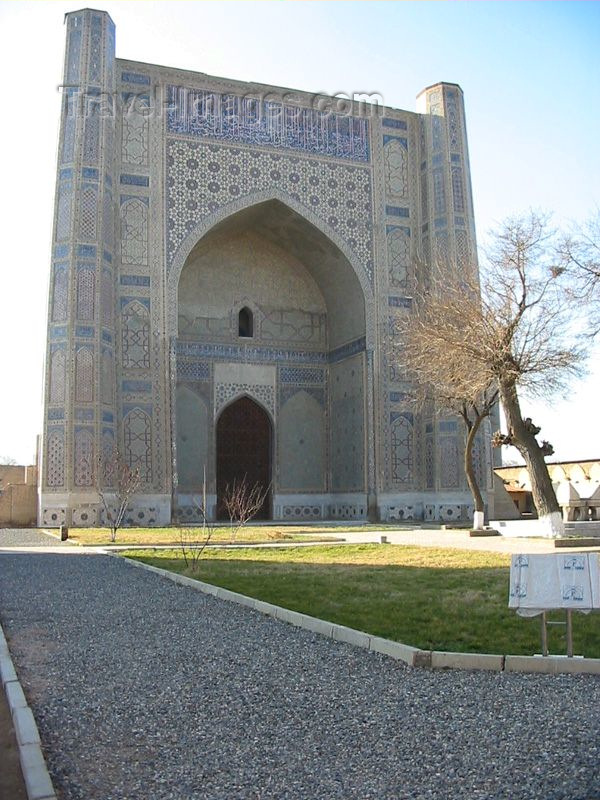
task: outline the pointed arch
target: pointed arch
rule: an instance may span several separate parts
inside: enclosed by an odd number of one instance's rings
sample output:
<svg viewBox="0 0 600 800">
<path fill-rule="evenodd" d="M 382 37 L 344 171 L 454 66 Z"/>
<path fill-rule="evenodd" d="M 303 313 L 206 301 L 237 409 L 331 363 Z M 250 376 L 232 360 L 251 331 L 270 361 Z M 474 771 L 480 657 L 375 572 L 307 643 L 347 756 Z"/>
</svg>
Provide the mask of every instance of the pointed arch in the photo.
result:
<svg viewBox="0 0 600 800">
<path fill-rule="evenodd" d="M 202 219 L 188 234 L 179 246 L 173 258 L 167 280 L 167 293 L 169 300 L 167 312 L 167 323 L 169 334 L 176 337 L 178 327 L 177 292 L 182 270 L 190 254 L 200 241 L 214 228 L 239 212 L 272 201 L 277 201 L 319 231 L 345 257 L 362 291 L 364 306 L 367 349 L 375 347 L 376 337 L 373 302 L 374 295 L 367 271 L 345 240 L 332 227 L 297 200 L 275 189 L 270 189 L 260 192 L 256 192 L 222 206 L 212 214 Z"/>
<path fill-rule="evenodd" d="M 272 450 L 273 428 L 270 416 L 265 408 L 247 395 L 243 395 L 224 407 L 218 417 L 216 427 L 217 481 L 217 517 L 221 519 L 227 518 L 227 512 L 224 501 L 228 488 L 243 481 L 249 489 L 258 484 L 265 493 L 263 505 L 256 515 L 256 519 L 267 519 L 271 517 Z"/>
<path fill-rule="evenodd" d="M 94 398 L 94 359 L 92 350 L 86 346 L 78 348 L 75 359 L 75 402 L 93 402 Z"/>
</svg>

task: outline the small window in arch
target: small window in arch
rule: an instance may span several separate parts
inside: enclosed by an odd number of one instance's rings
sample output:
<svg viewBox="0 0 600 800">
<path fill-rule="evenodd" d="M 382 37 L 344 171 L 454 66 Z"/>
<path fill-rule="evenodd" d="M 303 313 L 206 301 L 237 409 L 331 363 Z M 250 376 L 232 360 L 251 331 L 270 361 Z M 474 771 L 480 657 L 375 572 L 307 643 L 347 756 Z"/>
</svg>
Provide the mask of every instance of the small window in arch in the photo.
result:
<svg viewBox="0 0 600 800">
<path fill-rule="evenodd" d="M 245 307 L 240 310 L 238 318 L 238 331 L 240 337 L 249 338 L 253 338 L 253 316 L 252 311 L 247 307 Z"/>
</svg>

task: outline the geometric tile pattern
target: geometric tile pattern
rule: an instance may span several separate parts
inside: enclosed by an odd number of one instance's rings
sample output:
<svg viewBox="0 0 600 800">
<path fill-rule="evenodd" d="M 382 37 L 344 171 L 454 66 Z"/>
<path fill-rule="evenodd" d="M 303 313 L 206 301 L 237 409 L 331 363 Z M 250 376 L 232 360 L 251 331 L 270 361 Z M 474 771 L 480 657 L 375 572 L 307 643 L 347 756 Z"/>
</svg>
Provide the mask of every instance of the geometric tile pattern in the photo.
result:
<svg viewBox="0 0 600 800">
<path fill-rule="evenodd" d="M 319 217 L 340 235 L 355 253 L 371 281 L 373 269 L 371 210 L 371 181 L 369 168 L 340 163 L 311 160 L 300 164 L 298 159 L 292 156 L 177 140 L 167 140 L 167 241 L 168 265 L 172 261 L 179 245 L 200 220 L 225 205 L 244 196 L 276 188 Z"/>
</svg>

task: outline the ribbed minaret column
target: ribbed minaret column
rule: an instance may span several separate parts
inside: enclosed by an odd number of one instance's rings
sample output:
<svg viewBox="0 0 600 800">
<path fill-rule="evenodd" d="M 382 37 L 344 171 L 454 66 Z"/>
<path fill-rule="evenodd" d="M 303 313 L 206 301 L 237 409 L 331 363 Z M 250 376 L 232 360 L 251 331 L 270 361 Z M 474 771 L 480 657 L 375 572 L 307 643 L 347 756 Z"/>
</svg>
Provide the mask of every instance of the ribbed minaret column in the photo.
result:
<svg viewBox="0 0 600 800">
<path fill-rule="evenodd" d="M 421 134 L 421 226 L 424 255 L 431 263 L 454 264 L 460 269 L 467 269 L 477 265 L 475 230 L 467 139 L 466 133 L 463 94 L 459 86 L 454 84 L 440 83 L 426 89 L 417 97 L 417 111 L 423 115 Z"/>
<path fill-rule="evenodd" d="M 48 347 L 46 357 L 44 422 L 39 524 L 93 524 L 97 517 L 97 458 L 102 449 L 112 448 L 115 437 L 115 381 L 114 260 L 115 253 L 114 170 L 115 30 L 109 14 L 87 9 L 66 14 L 67 36 L 59 145 L 48 320 Z"/>
<path fill-rule="evenodd" d="M 463 94 L 458 84 L 439 83 L 424 90 L 417 98 L 417 111 L 422 115 L 420 137 L 420 214 L 421 250 L 426 280 L 434 271 L 440 280 L 455 271 L 460 275 L 469 275 L 478 281 L 477 250 Z M 464 440 L 463 424 L 454 417 L 436 418 L 433 412 L 426 426 L 427 482 L 439 491 L 466 490 L 467 486 L 462 464 Z M 490 438 L 488 422 L 477 442 L 474 454 L 482 489 L 491 488 L 490 450 L 486 440 Z"/>
</svg>

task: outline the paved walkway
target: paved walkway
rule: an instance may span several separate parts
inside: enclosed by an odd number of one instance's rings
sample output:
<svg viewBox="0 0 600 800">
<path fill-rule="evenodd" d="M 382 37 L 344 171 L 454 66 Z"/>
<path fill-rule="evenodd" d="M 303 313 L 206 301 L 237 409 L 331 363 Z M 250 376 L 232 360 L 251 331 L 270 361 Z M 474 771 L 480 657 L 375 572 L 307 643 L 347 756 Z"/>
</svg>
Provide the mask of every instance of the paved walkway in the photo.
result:
<svg viewBox="0 0 600 800">
<path fill-rule="evenodd" d="M 351 530 L 341 533 L 337 531 L 327 532 L 327 538 L 337 536 L 349 543 L 359 543 L 380 542 L 383 535 L 391 544 L 484 551 L 510 554 L 517 553 L 541 553 L 566 552 L 555 548 L 553 539 L 541 539 L 509 538 L 500 536 L 486 537 L 470 537 L 468 531 L 451 531 L 414 528 L 409 530 L 393 530 L 383 528 L 377 531 L 355 531 Z M 57 537 L 38 529 L 0 529 L 0 552 L 22 550 L 29 552 L 47 552 L 51 551 L 64 552 L 66 548 L 89 553 L 99 551 L 97 546 L 81 546 L 71 541 L 62 542 Z M 239 544 L 232 547 L 253 547 L 270 548 L 308 546 L 313 546 L 319 542 L 289 542 L 258 544 Z M 142 545 L 118 545 L 110 545 L 111 550 L 143 549 Z M 208 545 L 212 548 L 226 549 L 232 546 L 225 544 Z M 173 549 L 173 545 L 157 545 L 157 549 Z M 307 528 L 308 535 L 315 536 Z M 589 551 L 591 547 L 581 548 Z M 568 548 L 571 551 L 579 548 Z M 325 544 L 335 544 L 330 541 Z"/>
<path fill-rule="evenodd" d="M 109 556 L 84 554 L 80 548 L 65 548 L 56 552 L 4 552 L 0 554 L 0 616 L 22 684 L 37 719 L 49 768 L 61 800 L 222 800 L 282 798 L 293 800 L 390 800 L 436 798 L 591 799 L 600 797 L 600 679 L 588 676 L 547 676 L 413 670 L 387 658 L 326 639 L 168 581 Z"/>
</svg>

